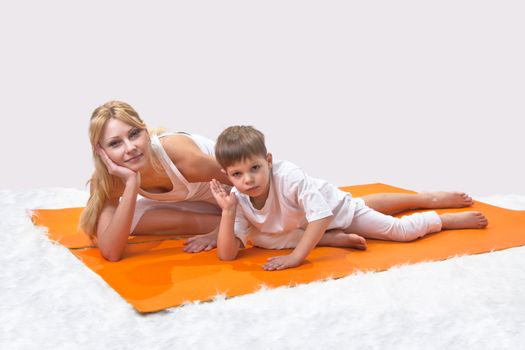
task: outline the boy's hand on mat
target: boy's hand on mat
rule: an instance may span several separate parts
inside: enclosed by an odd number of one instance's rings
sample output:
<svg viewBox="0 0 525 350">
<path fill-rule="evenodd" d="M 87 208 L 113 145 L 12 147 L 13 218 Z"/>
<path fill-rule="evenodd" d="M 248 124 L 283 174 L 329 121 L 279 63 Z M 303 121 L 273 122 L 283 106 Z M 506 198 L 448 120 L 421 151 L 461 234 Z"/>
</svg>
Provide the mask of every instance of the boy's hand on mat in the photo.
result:
<svg viewBox="0 0 525 350">
<path fill-rule="evenodd" d="M 225 189 L 220 182 L 213 178 L 210 182 L 210 188 L 213 195 L 218 204 L 222 210 L 231 211 L 235 210 L 238 203 L 238 200 L 235 194 L 231 192 L 227 193 Z"/>
<path fill-rule="evenodd" d="M 300 265 L 303 260 L 297 257 L 292 254 L 287 255 L 268 258 L 267 263 L 263 265 L 263 269 L 268 271 L 279 270 L 296 267 Z"/>
<path fill-rule="evenodd" d="M 123 182 L 125 182 L 132 177 L 136 177 L 140 176 L 140 173 L 134 171 L 128 168 L 118 165 L 111 160 L 103 148 L 99 145 L 97 145 L 96 150 L 106 167 L 108 171 L 111 175 L 119 177 Z"/>
</svg>

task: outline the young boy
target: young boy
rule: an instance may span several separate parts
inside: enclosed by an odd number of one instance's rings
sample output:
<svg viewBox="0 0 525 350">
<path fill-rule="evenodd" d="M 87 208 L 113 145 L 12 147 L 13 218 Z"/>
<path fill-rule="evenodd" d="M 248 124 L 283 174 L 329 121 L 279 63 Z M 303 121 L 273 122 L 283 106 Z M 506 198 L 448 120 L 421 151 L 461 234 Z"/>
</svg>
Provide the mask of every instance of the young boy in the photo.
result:
<svg viewBox="0 0 525 350">
<path fill-rule="evenodd" d="M 270 249 L 294 248 L 291 254 L 269 258 L 263 266 L 264 270 L 279 270 L 299 266 L 315 246 L 330 246 L 366 249 L 366 240 L 362 237 L 396 241 L 410 241 L 431 233 L 447 229 L 484 228 L 489 223 L 482 213 L 473 211 L 438 215 L 435 211 L 417 213 L 399 218 L 382 214 L 367 207 L 362 199 L 356 198 L 323 180 L 312 178 L 292 163 L 284 161 L 273 161 L 271 154 L 267 152 L 262 133 L 251 126 L 232 126 L 223 131 L 218 138 L 215 150 L 217 160 L 234 186 L 229 194 L 215 179 L 210 184 L 211 190 L 222 211 L 217 243 L 218 255 L 221 260 L 234 260 L 241 247 L 245 247 L 249 239 L 254 246 Z"/>
</svg>

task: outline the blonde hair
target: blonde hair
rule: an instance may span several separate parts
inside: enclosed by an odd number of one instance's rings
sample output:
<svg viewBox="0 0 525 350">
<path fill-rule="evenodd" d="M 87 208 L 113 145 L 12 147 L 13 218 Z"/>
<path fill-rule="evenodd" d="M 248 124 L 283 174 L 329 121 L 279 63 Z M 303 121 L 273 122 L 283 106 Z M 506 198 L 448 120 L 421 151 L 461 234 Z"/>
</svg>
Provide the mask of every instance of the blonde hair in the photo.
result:
<svg viewBox="0 0 525 350">
<path fill-rule="evenodd" d="M 135 110 L 127 103 L 120 101 L 110 101 L 94 109 L 90 120 L 89 135 L 95 169 L 94 175 L 89 181 L 91 186 L 90 195 L 87 204 L 80 217 L 79 227 L 88 235 L 93 242 L 96 242 L 98 219 L 106 201 L 110 199 L 117 199 L 123 189 L 122 181 L 117 177 L 109 174 L 106 166 L 96 151 L 96 147 L 101 138 L 105 124 L 111 119 L 117 119 L 131 126 L 146 130 L 146 126 Z M 157 169 L 155 153 L 150 150 L 150 160 L 154 168 Z"/>
<path fill-rule="evenodd" d="M 251 126 L 237 125 L 226 128 L 218 137 L 215 148 L 215 154 L 217 160 L 223 169 L 225 169 L 233 164 L 255 156 L 261 156 L 265 157 L 267 154 L 264 135 L 258 130 Z"/>
</svg>

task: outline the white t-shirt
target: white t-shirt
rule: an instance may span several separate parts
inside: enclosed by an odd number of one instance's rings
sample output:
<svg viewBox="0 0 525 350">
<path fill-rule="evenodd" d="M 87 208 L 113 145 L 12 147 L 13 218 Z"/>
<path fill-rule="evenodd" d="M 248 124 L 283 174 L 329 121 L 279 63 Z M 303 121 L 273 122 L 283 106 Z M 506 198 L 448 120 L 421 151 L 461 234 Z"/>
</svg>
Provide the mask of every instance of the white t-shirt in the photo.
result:
<svg viewBox="0 0 525 350">
<path fill-rule="evenodd" d="M 235 222 L 235 235 L 246 245 L 248 241 L 257 246 L 270 249 L 294 248 L 299 241 L 308 223 L 317 220 L 333 215 L 333 218 L 327 229 L 346 228 L 351 224 L 355 209 L 355 203 L 350 194 L 323 180 L 310 177 L 301 169 L 292 163 L 285 161 L 275 161 L 273 164 L 269 194 L 263 208 L 259 210 L 254 208 L 248 195 L 240 193 L 236 188 L 231 189 L 239 199 Z"/>
</svg>

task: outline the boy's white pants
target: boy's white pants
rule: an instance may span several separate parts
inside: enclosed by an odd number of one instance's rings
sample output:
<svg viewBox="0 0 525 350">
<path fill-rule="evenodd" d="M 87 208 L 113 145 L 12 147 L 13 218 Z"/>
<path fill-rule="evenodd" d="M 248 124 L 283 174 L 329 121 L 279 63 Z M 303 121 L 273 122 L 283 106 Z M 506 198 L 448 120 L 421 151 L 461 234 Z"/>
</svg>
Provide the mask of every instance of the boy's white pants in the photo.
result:
<svg viewBox="0 0 525 350">
<path fill-rule="evenodd" d="M 363 200 L 359 198 L 353 198 L 355 205 L 355 210 L 352 222 L 349 227 L 341 229 L 347 233 L 354 233 L 367 238 L 402 242 L 411 241 L 430 233 L 441 231 L 442 227 L 441 219 L 435 211 L 430 211 L 408 215 L 398 218 L 380 213 L 366 206 Z M 254 245 L 268 249 L 276 249 L 295 248 L 302 238 L 304 233 L 304 229 L 299 228 L 283 234 L 260 234 L 252 236 L 250 239 Z"/>
<path fill-rule="evenodd" d="M 359 198 L 355 198 L 356 206 L 354 216 L 351 225 L 343 230 L 346 232 L 357 234 L 366 238 L 404 242 L 414 240 L 427 234 L 441 231 L 442 227 L 442 223 L 440 217 L 435 211 L 431 211 L 416 213 L 398 218 L 380 213 L 366 206 L 365 202 Z"/>
</svg>

